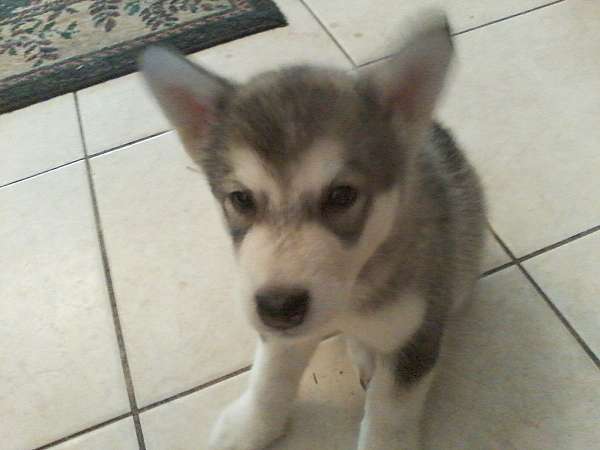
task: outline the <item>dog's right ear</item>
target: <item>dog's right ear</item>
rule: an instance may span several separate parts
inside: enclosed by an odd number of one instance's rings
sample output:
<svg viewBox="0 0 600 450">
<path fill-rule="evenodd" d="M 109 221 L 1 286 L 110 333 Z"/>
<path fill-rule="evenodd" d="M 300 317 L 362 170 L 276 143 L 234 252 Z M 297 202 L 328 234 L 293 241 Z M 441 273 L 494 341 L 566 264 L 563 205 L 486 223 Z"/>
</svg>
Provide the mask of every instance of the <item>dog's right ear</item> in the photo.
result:
<svg viewBox="0 0 600 450">
<path fill-rule="evenodd" d="M 141 55 L 139 59 L 139 65 L 147 83 L 171 123 L 178 131 L 186 144 L 197 143 L 207 136 L 208 129 L 218 116 L 218 108 L 224 98 L 233 91 L 233 85 L 224 79 L 191 63 L 182 55 L 170 50 L 160 47 L 149 47 Z"/>
<path fill-rule="evenodd" d="M 407 124 L 423 130 L 428 129 L 434 108 L 442 89 L 453 55 L 453 48 L 449 26 L 445 15 L 438 11 L 430 11 L 418 28 L 414 30 L 397 54 L 367 74 L 373 82 L 382 105 L 395 113 Z"/>
</svg>

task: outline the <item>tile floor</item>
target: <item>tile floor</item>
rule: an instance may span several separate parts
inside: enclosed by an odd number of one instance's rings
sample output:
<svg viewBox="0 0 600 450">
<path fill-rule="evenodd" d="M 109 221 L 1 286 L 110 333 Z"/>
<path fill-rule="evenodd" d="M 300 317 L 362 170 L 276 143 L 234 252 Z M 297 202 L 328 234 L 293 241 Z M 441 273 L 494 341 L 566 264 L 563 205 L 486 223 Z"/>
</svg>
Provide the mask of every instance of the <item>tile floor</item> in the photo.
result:
<svg viewBox="0 0 600 450">
<path fill-rule="evenodd" d="M 4 450 L 54 449 L 59 450 L 204 450 L 206 435 L 219 409 L 242 390 L 253 350 L 253 335 L 229 305 L 233 261 L 204 180 L 182 152 L 180 143 L 144 89 L 137 73 L 0 116 L 0 378 L 0 447 Z M 465 317 L 452 323 L 425 424 L 427 449 L 500 449 L 589 450 L 600 441 L 600 287 L 598 274 L 600 265 L 600 126 L 600 3 L 589 0 L 567 0 L 549 3 L 542 0 L 478 1 L 450 0 L 445 3 L 455 30 L 459 62 L 440 112 L 479 169 L 490 198 L 490 222 L 503 246 L 490 234 L 479 300 Z M 330 64 L 353 71 L 389 55 L 392 38 L 418 9 L 440 1 L 278 0 L 291 25 L 206 50 L 191 58 L 238 80 L 279 64 L 303 61 Z M 355 443 L 363 395 L 336 338 L 323 343 L 304 379 L 293 432 L 276 448 L 284 450 L 350 450 Z"/>
</svg>

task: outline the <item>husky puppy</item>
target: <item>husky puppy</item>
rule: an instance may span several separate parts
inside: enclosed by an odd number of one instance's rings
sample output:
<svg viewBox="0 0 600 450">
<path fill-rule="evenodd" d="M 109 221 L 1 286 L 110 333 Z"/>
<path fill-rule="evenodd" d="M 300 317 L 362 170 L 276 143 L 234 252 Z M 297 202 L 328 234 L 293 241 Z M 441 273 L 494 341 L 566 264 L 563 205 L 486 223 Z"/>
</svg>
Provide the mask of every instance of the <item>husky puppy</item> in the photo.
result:
<svg viewBox="0 0 600 450">
<path fill-rule="evenodd" d="M 443 16 L 425 20 L 393 58 L 358 76 L 334 69 L 308 66 L 287 67 L 259 74 L 244 84 L 235 83 L 194 65 L 181 56 L 159 47 L 146 49 L 140 64 L 149 86 L 182 139 L 188 153 L 204 171 L 230 233 L 240 270 L 241 304 L 259 335 L 258 345 L 247 391 L 222 413 L 211 435 L 210 450 L 263 450 L 284 433 L 303 372 L 320 340 L 336 331 L 344 334 L 367 396 L 358 445 L 359 450 L 411 450 L 419 448 L 419 425 L 425 398 L 430 387 L 447 315 L 468 296 L 478 275 L 485 223 L 483 197 L 477 175 L 446 130 L 431 118 L 453 54 L 449 29 Z"/>
</svg>

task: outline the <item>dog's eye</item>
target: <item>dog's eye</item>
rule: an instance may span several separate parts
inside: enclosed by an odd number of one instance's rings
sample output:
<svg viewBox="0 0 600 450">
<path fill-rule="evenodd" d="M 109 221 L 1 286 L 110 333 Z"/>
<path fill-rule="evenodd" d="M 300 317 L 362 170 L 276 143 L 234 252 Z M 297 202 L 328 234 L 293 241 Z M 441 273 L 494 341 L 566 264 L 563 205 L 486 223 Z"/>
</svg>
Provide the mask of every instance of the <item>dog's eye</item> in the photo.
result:
<svg viewBox="0 0 600 450">
<path fill-rule="evenodd" d="M 328 209 L 338 210 L 342 210 L 350 208 L 356 201 L 358 197 L 358 191 L 354 188 L 347 185 L 343 185 L 332 188 L 328 193 L 325 199 L 324 206 Z"/>
<path fill-rule="evenodd" d="M 232 205 L 239 213 L 244 214 L 249 214 L 255 211 L 256 206 L 251 192 L 247 191 L 235 191 L 228 195 Z"/>
</svg>

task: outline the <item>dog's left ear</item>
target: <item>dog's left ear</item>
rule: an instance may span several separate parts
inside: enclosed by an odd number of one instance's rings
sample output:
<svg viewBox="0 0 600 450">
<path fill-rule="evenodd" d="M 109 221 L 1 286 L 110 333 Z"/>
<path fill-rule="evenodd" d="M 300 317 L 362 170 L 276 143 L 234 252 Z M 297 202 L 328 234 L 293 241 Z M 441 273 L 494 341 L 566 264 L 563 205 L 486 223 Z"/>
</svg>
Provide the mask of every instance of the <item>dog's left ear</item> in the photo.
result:
<svg viewBox="0 0 600 450">
<path fill-rule="evenodd" d="M 453 52 L 449 26 L 445 15 L 437 12 L 432 12 L 418 30 L 412 34 L 397 54 L 388 61 L 375 69 L 367 78 L 374 82 L 380 102 L 394 113 L 399 115 L 402 120 L 410 125 L 425 126 L 429 124 L 437 100 L 442 90 Z"/>
<path fill-rule="evenodd" d="M 147 83 L 169 120 L 178 131 L 190 150 L 189 145 L 193 142 L 194 146 L 207 137 L 210 127 L 217 119 L 220 105 L 223 99 L 233 91 L 233 85 L 224 79 L 188 61 L 183 55 L 161 47 L 149 47 L 141 55 L 139 59 L 139 65 Z"/>
</svg>

